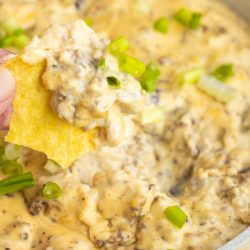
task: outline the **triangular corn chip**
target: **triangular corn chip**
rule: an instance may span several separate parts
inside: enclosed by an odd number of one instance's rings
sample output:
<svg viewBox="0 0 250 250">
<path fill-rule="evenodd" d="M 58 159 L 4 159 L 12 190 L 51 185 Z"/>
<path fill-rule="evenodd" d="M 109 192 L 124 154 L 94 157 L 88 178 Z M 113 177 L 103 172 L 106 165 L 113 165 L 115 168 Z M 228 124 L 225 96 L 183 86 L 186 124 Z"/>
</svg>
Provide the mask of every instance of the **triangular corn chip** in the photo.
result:
<svg viewBox="0 0 250 250">
<path fill-rule="evenodd" d="M 42 83 L 42 75 L 45 69 L 46 63 L 45 61 L 37 65 L 32 66 L 25 63 L 18 57 L 7 62 L 5 66 L 12 72 L 17 82 L 17 92 L 13 104 L 14 111 L 12 115 L 7 136 L 5 137 L 5 141 L 25 146 L 38 151 L 45 153 L 49 159 L 54 160 L 64 168 L 69 167 L 78 157 L 94 147 L 92 139 L 92 133 L 85 132 L 79 128 L 73 126 L 60 119 L 52 110 L 50 106 L 51 92 L 46 89 L 45 88 Z"/>
</svg>

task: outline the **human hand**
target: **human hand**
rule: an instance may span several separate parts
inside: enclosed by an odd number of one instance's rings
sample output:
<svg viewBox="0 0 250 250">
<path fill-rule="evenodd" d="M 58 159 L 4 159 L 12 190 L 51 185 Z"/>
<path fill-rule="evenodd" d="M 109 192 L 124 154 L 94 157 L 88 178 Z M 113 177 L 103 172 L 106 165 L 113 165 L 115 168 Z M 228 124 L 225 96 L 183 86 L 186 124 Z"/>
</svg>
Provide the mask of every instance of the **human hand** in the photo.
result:
<svg viewBox="0 0 250 250">
<path fill-rule="evenodd" d="M 14 78 L 8 70 L 2 66 L 1 65 L 4 61 L 5 56 L 6 56 L 11 53 L 6 50 L 0 49 L 0 130 L 6 130 L 8 127 L 9 122 L 12 111 L 12 106 L 11 106 L 13 98 L 14 98 L 16 86 L 15 80 Z"/>
</svg>

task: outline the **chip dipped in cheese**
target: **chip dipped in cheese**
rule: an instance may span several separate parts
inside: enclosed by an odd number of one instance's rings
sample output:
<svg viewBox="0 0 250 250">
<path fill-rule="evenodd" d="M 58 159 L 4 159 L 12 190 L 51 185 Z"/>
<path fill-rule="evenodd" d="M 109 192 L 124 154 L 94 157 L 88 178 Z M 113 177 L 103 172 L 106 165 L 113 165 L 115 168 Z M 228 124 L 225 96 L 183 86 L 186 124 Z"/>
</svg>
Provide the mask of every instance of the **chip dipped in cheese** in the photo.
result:
<svg viewBox="0 0 250 250">
<path fill-rule="evenodd" d="M 25 146 L 38 151 L 45 153 L 49 159 L 54 160 L 64 168 L 69 167 L 79 156 L 92 149 L 94 146 L 92 139 L 92 132 L 86 132 L 79 128 L 73 126 L 60 119 L 52 110 L 50 106 L 51 92 L 43 87 L 42 76 L 46 65 L 45 61 L 36 65 L 31 66 L 23 62 L 20 58 L 9 60 L 5 65 L 12 73 L 16 79 L 17 85 L 17 90 L 13 105 L 14 110 L 10 121 L 9 130 L 5 139 L 9 142 Z"/>
</svg>

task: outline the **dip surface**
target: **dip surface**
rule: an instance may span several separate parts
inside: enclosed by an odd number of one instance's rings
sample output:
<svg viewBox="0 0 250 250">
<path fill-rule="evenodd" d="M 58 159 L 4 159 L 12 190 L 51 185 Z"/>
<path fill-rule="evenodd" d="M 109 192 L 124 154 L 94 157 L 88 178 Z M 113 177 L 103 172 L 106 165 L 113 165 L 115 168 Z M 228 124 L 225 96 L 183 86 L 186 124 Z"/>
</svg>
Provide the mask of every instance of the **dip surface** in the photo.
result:
<svg viewBox="0 0 250 250">
<path fill-rule="evenodd" d="M 152 62 L 158 65 L 161 73 L 157 83 L 157 89 L 154 93 L 146 94 L 140 89 L 138 81 L 128 75 L 119 72 L 114 58 L 109 57 L 114 75 L 129 83 L 123 92 L 127 94 L 132 89 L 136 96 L 116 94 L 104 86 L 97 96 L 101 106 L 93 106 L 92 99 L 83 105 L 84 112 L 91 106 L 97 112 L 85 118 L 92 122 L 98 118 L 100 123 L 91 124 L 93 128 L 98 124 L 107 129 L 108 143 L 81 157 L 69 169 L 50 174 L 44 169 L 47 159 L 43 154 L 24 148 L 19 160 L 27 171 L 32 171 L 38 184 L 34 189 L 7 196 L 0 196 L 0 249 L 23 250 L 33 249 L 38 250 L 100 249 L 117 250 L 205 250 L 216 249 L 236 236 L 250 224 L 250 65 L 250 34 L 247 26 L 224 6 L 214 0 L 177 0 L 173 1 L 151 0 L 95 0 L 75 1 L 67 0 L 35 1 L 1 0 L 0 5 L 0 21 L 14 17 L 27 31 L 31 35 L 41 35 L 50 25 L 55 23 L 66 24 L 81 19 L 92 18 L 93 28 L 99 35 L 99 39 L 88 29 L 97 46 L 83 57 L 97 59 L 89 65 L 88 72 L 83 72 L 77 61 L 82 59 L 72 53 L 71 47 L 78 45 L 67 42 L 56 47 L 62 58 L 51 57 L 51 65 L 65 66 L 68 70 L 58 74 L 67 83 L 76 84 L 76 92 L 91 97 L 92 92 L 84 92 L 87 83 L 78 84 L 79 79 L 87 75 L 91 78 L 102 75 L 94 66 L 103 55 L 109 39 L 113 40 L 124 35 L 130 42 L 129 53 L 147 64 Z M 235 96 L 229 103 L 222 103 L 201 91 L 193 84 L 178 85 L 178 74 L 196 67 L 204 68 L 209 73 L 222 64 L 234 64 L 234 74 L 225 84 L 235 90 Z M 76 120 L 71 111 L 77 106 L 79 99 L 72 99 L 72 91 L 64 90 L 55 92 L 52 106 L 60 117 L 79 127 L 86 127 L 85 119 Z M 172 18 L 180 8 L 187 8 L 203 14 L 200 28 L 196 30 L 185 28 Z M 188 216 L 188 221 L 182 229 L 178 229 L 165 218 L 164 211 L 167 206 L 179 205 Z M 55 182 L 64 190 L 57 200 L 49 200 L 41 196 L 41 189 L 46 182 Z M 153 28 L 155 20 L 164 15 L 171 19 L 168 34 L 162 34 Z M 56 76 L 54 71 L 50 76 L 48 71 L 44 81 L 49 90 L 54 91 Z M 54 25 L 51 32 L 52 40 L 65 31 L 60 25 Z M 129 115 L 145 113 L 147 118 L 134 121 Z M 156 121 L 148 118 L 149 112 L 161 114 Z M 109 114 L 97 109 L 108 106 L 112 108 Z M 65 96 L 64 103 L 58 101 L 63 92 Z M 120 104 L 109 103 L 111 97 Z M 79 78 L 73 79 L 77 72 L 81 72 Z M 130 100 L 125 108 L 122 108 L 126 100 Z M 101 80 L 94 86 L 98 90 Z M 103 117 L 108 117 L 104 122 Z M 136 99 L 128 99 L 132 96 Z M 32 61 L 30 56 L 27 60 Z"/>
</svg>

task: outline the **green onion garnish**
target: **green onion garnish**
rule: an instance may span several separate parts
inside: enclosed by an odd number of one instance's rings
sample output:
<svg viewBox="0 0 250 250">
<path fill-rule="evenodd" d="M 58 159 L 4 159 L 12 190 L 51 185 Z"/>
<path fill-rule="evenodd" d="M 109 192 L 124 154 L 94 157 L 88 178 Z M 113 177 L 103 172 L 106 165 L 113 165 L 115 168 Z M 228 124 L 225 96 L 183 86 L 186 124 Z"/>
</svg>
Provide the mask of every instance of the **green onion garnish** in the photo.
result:
<svg viewBox="0 0 250 250">
<path fill-rule="evenodd" d="M 30 187 L 34 186 L 35 184 L 32 174 L 29 171 L 28 173 L 20 174 L 13 176 L 7 178 L 0 181 L 0 195 L 3 195 L 23 190 Z"/>
<path fill-rule="evenodd" d="M 105 58 L 101 58 L 99 62 L 98 67 L 103 69 L 103 67 L 104 69 L 106 65 L 106 61 Z"/>
<path fill-rule="evenodd" d="M 119 80 L 115 77 L 107 77 L 107 80 L 108 84 L 111 88 L 120 89 L 121 88 L 121 84 Z"/>
<path fill-rule="evenodd" d="M 91 18 L 84 18 L 83 20 L 86 24 L 87 25 L 90 27 L 92 27 L 94 23 L 93 19 Z"/>
<path fill-rule="evenodd" d="M 44 167 L 44 169 L 48 171 L 50 174 L 54 174 L 58 173 L 61 169 L 60 165 L 54 161 L 52 160 L 48 160 Z"/>
<path fill-rule="evenodd" d="M 21 147 L 18 145 L 12 144 L 8 144 L 4 147 L 1 147 L 0 152 L 0 170 L 6 175 L 12 176 L 15 175 L 22 173 L 23 170 L 22 165 L 16 162 L 16 159 L 20 156 L 21 152 Z"/>
<path fill-rule="evenodd" d="M 193 84 L 197 83 L 200 79 L 205 73 L 205 70 L 202 68 L 192 68 L 192 69 L 185 71 L 180 74 L 179 73 L 178 80 L 178 84 L 180 85 L 189 84 Z"/>
<path fill-rule="evenodd" d="M 43 188 L 42 193 L 43 197 L 44 197 L 48 199 L 56 199 L 61 195 L 62 191 L 62 190 L 58 184 L 51 182 L 49 182 L 45 184 Z"/>
<path fill-rule="evenodd" d="M 154 28 L 155 30 L 160 32 L 163 33 L 167 33 L 169 28 L 169 21 L 167 17 L 160 17 L 154 24 Z"/>
<path fill-rule="evenodd" d="M 26 46 L 30 42 L 30 38 L 25 34 L 23 34 L 18 36 L 17 36 L 13 43 L 14 46 L 20 49 Z"/>
<path fill-rule="evenodd" d="M 129 43 L 127 39 L 125 37 L 121 37 L 115 40 L 111 43 L 110 43 L 108 47 L 108 51 L 115 56 L 119 56 L 118 57 L 122 54 L 126 52 L 129 47 Z"/>
<path fill-rule="evenodd" d="M 21 28 L 20 28 L 16 30 L 12 33 L 12 35 L 17 36 L 25 34 L 25 31 Z"/>
<path fill-rule="evenodd" d="M 213 77 L 204 75 L 197 84 L 197 87 L 204 92 L 212 97 L 216 98 L 215 99 L 224 103 L 228 103 L 229 102 L 235 97 L 236 91 L 232 88 L 228 86 L 222 82 Z"/>
<path fill-rule="evenodd" d="M 194 29 L 198 29 L 200 26 L 201 21 L 202 17 L 202 14 L 200 13 L 194 12 L 192 15 L 192 17 L 190 21 L 188 26 L 190 27 L 188 28 Z"/>
<path fill-rule="evenodd" d="M 2 40 L 4 39 L 6 35 L 4 31 L 3 30 L 2 31 L 0 27 L 0 48 L 1 46 Z"/>
<path fill-rule="evenodd" d="M 121 71 L 128 73 L 134 76 L 134 77 L 138 77 L 142 75 L 145 71 L 145 67 L 144 63 L 135 58 L 131 56 L 126 55 L 126 53 L 125 53 L 129 47 L 129 43 L 127 39 L 124 37 L 120 37 L 111 43 L 108 47 L 108 51 L 117 58 L 120 68 Z M 114 77 L 110 78 L 108 77 L 107 79 L 110 86 L 117 87 L 115 88 L 120 88 L 120 82 L 115 78 Z"/>
<path fill-rule="evenodd" d="M 13 144 L 7 144 L 5 147 L 4 152 L 5 158 L 8 160 L 14 160 L 18 158 L 20 156 L 21 152 L 21 146 Z"/>
<path fill-rule="evenodd" d="M 14 44 L 16 37 L 17 36 L 9 35 L 7 36 L 5 36 L 0 42 L 0 47 L 5 48 L 12 46 Z"/>
<path fill-rule="evenodd" d="M 164 117 L 164 113 L 162 109 L 158 107 L 154 108 L 149 108 L 144 110 L 142 115 L 141 122 L 144 125 L 155 123 L 159 123 L 159 122 L 163 121 Z"/>
<path fill-rule="evenodd" d="M 29 37 L 26 35 L 24 30 L 18 26 L 15 20 L 9 19 L 0 24 L 1 33 L 0 42 L 0 47 L 4 48 L 13 47 L 20 49 L 26 46 L 30 41 Z"/>
<path fill-rule="evenodd" d="M 155 64 L 151 63 L 147 65 L 146 70 L 142 77 L 141 81 L 140 81 L 142 88 L 148 92 L 154 92 L 156 88 L 156 81 L 160 75 L 160 71 Z"/>
<path fill-rule="evenodd" d="M 8 19 L 8 20 L 1 22 L 0 25 L 1 36 L 0 37 L 0 47 L 6 48 L 11 47 L 15 47 L 19 49 L 20 49 L 26 46 L 30 41 L 29 37 L 26 35 L 24 30 L 17 24 L 15 20 L 11 19 Z"/>
<path fill-rule="evenodd" d="M 185 8 L 181 8 L 175 15 L 175 18 L 178 22 L 184 26 L 188 27 L 192 29 L 198 29 L 200 26 L 201 21 L 202 17 L 202 14 L 197 12 L 193 12 Z"/>
<path fill-rule="evenodd" d="M 120 68 L 121 71 L 128 73 L 134 76 L 134 77 L 138 77 L 142 75 L 145 71 L 145 67 L 144 63 L 135 58 L 131 56 L 126 55 L 126 53 L 125 53 L 129 47 L 129 43 L 127 39 L 124 37 L 120 37 L 112 42 L 108 47 L 108 51 L 117 58 Z M 120 82 L 116 79 L 107 79 L 110 86 L 114 86 L 112 87 L 118 86 L 117 88 L 121 87 L 120 86 Z"/>
<path fill-rule="evenodd" d="M 4 146 L 0 146 L 0 164 L 5 161 L 6 161 L 5 154 L 5 150 Z"/>
<path fill-rule="evenodd" d="M 0 47 L 6 48 L 12 46 L 16 47 L 20 49 L 24 47 L 30 42 L 30 38 L 25 34 L 16 35 L 12 34 L 5 37 L 0 41 Z"/>
<path fill-rule="evenodd" d="M 179 206 L 170 206 L 165 209 L 164 213 L 167 219 L 174 225 L 178 228 L 181 229 L 187 221 L 188 217 L 181 209 Z"/>
<path fill-rule="evenodd" d="M 5 149 L 3 145 L 0 145 L 0 158 L 3 154 L 4 156 Z"/>
<path fill-rule="evenodd" d="M 146 67 L 144 63 L 133 57 L 126 55 L 128 56 L 124 56 L 124 57 L 120 62 L 120 70 L 127 73 L 133 75 L 131 76 L 137 77 L 141 76 L 145 71 Z"/>
<path fill-rule="evenodd" d="M 13 160 L 8 160 L 10 161 L 5 161 L 1 163 L 0 164 L 0 168 L 1 170 L 5 175 L 12 176 L 19 174 L 21 174 L 23 171 L 22 165 Z"/>
<path fill-rule="evenodd" d="M 222 65 L 216 68 L 211 74 L 213 76 L 217 79 L 223 82 L 224 82 L 229 78 L 233 76 L 234 74 L 233 64 L 226 64 Z"/>
<path fill-rule="evenodd" d="M 9 19 L 2 21 L 0 24 L 0 28 L 3 29 L 4 32 L 8 35 L 13 34 L 16 30 L 20 29 L 20 27 L 14 19 Z"/>
<path fill-rule="evenodd" d="M 180 23 L 185 26 L 188 26 L 191 21 L 192 17 L 192 12 L 189 10 L 185 8 L 183 8 L 179 10 L 175 15 L 175 19 Z"/>
</svg>

